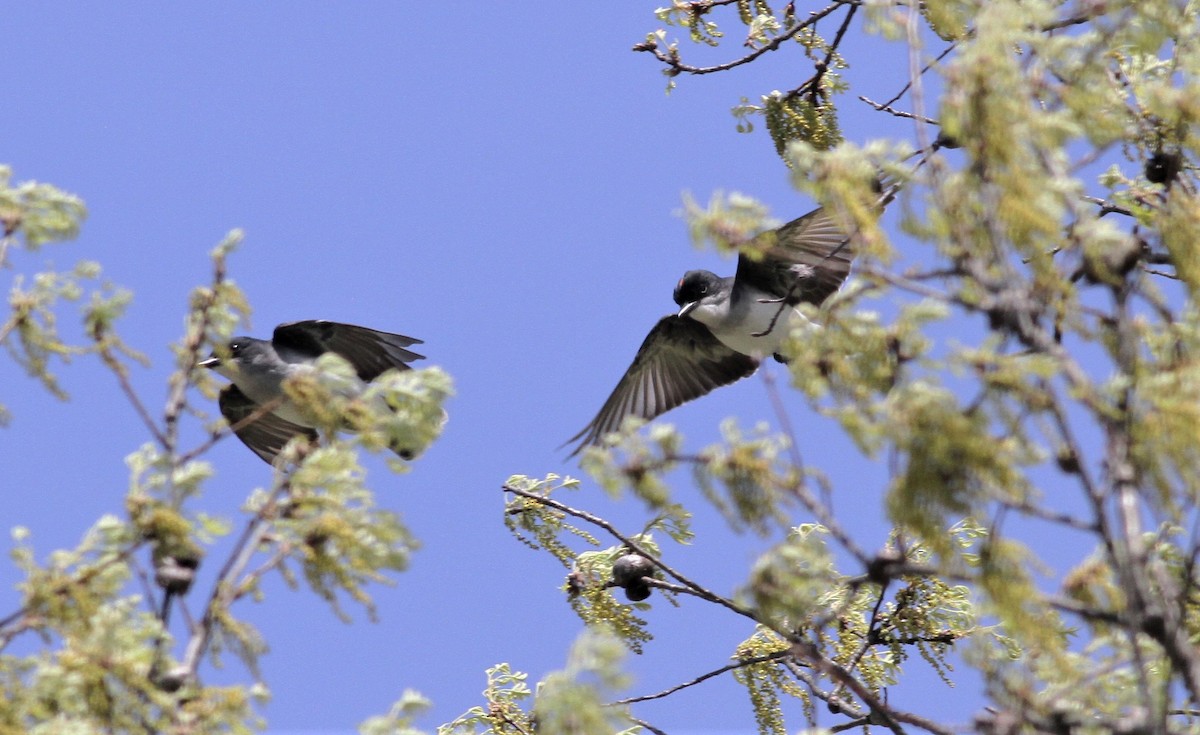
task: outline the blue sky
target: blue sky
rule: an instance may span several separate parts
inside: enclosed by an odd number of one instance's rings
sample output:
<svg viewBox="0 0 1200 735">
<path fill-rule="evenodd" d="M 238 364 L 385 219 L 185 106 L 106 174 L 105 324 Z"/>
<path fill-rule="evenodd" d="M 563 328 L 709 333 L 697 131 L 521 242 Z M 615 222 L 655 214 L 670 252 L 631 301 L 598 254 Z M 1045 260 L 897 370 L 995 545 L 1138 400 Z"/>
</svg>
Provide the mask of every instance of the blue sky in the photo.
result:
<svg viewBox="0 0 1200 735">
<path fill-rule="evenodd" d="M 11 258 L 20 272 L 98 259 L 109 279 L 136 292 L 121 333 L 153 361 L 132 379 L 148 405 L 161 406 L 189 289 L 209 277 L 208 252 L 231 228 L 244 228 L 246 240 L 229 265 L 255 309 L 250 333 L 266 337 L 276 323 L 315 317 L 350 322 L 422 338 L 424 355 L 453 375 L 457 390 L 444 436 L 405 477 L 372 466 L 379 503 L 401 512 L 424 546 L 393 588 L 375 588 L 380 623 L 349 607 L 356 624 L 343 625 L 316 597 L 271 584 L 266 602 L 242 608 L 272 644 L 261 665 L 274 697 L 264 711 L 273 731 L 347 731 L 413 687 L 435 700 L 430 727 L 480 703 L 485 667 L 504 660 L 536 679 L 559 666 L 581 627 L 558 591 L 563 569 L 511 539 L 502 526 L 500 484 L 511 474 L 578 473 L 557 447 L 592 418 L 656 319 L 672 310 L 671 289 L 683 271 L 697 266 L 730 273 L 734 264 L 692 248 L 678 210 L 685 191 L 704 201 L 715 191 L 741 191 L 763 200 L 783 220 L 814 206 L 793 190 L 765 132 L 737 135 L 731 105 L 801 80 L 798 55 L 680 84 L 670 96 L 655 61 L 629 48 L 657 26 L 652 3 L 300 4 L 14 4 L 5 13 L 8 95 L 0 125 L 0 160 L 14 166 L 16 180 L 44 180 L 84 197 L 91 211 L 79 241 Z M 100 514 L 120 512 L 128 475 L 122 459 L 148 438 L 111 377 L 96 360 L 82 359 L 58 371 L 73 401 L 62 405 L 0 361 L 0 399 L 14 414 L 0 441 L 7 486 L 5 526 L 26 525 L 40 553 L 72 544 Z M 677 610 L 652 597 L 654 642 L 630 662 L 637 694 L 654 692 L 722 665 L 748 631 L 740 621 L 688 599 Z M 789 396 L 791 415 L 808 455 L 833 476 L 848 522 L 868 549 L 883 545 L 880 468 L 858 457 L 797 397 Z M 701 510 L 694 546 L 670 549 L 671 560 L 720 591 L 732 592 L 770 540 L 731 536 L 684 481 L 676 490 Z M 724 679 L 635 711 L 670 732 L 701 728 L 751 731 L 753 722 L 745 696 Z M 754 377 L 668 415 L 698 447 L 717 439 L 721 418 L 774 422 L 763 382 Z M 269 468 L 236 442 L 224 442 L 209 456 L 218 468 L 204 507 L 232 518 L 249 489 L 269 483 Z M 893 701 L 963 722 L 980 704 L 978 685 L 969 679 L 948 690 L 914 658 L 912 689 L 898 688 Z M 904 49 L 875 39 L 865 67 L 853 70 L 854 92 L 884 100 L 901 86 Z M 911 134 L 911 129 L 846 97 L 842 117 L 848 139 Z M 612 504 L 590 483 L 574 500 L 636 527 L 641 516 L 635 503 Z M 13 569 L 0 567 L 0 608 L 16 608 Z M 247 675 L 232 659 L 214 679 L 236 680 Z"/>
</svg>

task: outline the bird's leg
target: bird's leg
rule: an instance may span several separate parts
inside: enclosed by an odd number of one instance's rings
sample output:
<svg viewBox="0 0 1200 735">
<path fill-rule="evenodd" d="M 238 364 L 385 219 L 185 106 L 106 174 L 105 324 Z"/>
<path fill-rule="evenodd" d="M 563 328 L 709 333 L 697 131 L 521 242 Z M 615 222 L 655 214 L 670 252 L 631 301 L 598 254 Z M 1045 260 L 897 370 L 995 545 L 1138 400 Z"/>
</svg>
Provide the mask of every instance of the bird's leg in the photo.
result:
<svg viewBox="0 0 1200 735">
<path fill-rule="evenodd" d="M 761 337 L 770 334 L 774 329 L 780 317 L 788 305 L 788 301 L 797 289 L 799 284 L 794 282 L 787 293 L 783 297 L 771 299 L 759 299 L 759 303 L 779 303 L 779 308 L 773 316 L 769 324 L 765 330 L 752 334 L 753 337 Z"/>
</svg>

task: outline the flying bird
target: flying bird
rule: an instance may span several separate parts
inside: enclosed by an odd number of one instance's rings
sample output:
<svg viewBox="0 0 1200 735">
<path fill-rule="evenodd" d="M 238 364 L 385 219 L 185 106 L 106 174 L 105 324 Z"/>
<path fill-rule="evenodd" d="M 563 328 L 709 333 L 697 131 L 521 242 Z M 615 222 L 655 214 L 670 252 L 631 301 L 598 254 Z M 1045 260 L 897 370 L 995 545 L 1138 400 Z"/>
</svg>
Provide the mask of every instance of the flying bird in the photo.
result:
<svg viewBox="0 0 1200 735">
<path fill-rule="evenodd" d="M 804 319 L 795 307 L 802 302 L 819 305 L 838 289 L 849 274 L 854 254 L 847 231 L 822 207 L 756 238 L 758 258 L 745 250 L 739 257 L 735 276 L 720 277 L 706 270 L 690 270 L 677 282 L 673 297 L 680 311 L 661 318 L 645 338 L 632 363 L 594 419 L 566 444 L 578 443 L 571 456 L 618 430 L 627 417 L 636 416 L 648 420 L 753 373 L 766 355 L 782 361 L 778 351 L 789 333 L 791 319 Z"/>
<path fill-rule="evenodd" d="M 219 409 L 244 444 L 265 461 L 272 463 L 289 440 L 298 435 L 315 440 L 318 436 L 310 418 L 284 394 L 284 379 L 311 371 L 317 358 L 326 353 L 336 353 L 348 362 L 364 385 L 390 369 L 411 370 L 409 363 L 425 357 L 406 348 L 423 341 L 413 338 L 354 325 L 321 320 L 308 320 L 278 325 L 269 341 L 245 336 L 234 337 L 227 345 L 227 358 L 215 353 L 198 364 L 213 370 L 232 381 L 219 394 Z M 238 425 L 265 404 L 273 404 L 272 408 L 257 419 L 243 425 Z M 412 452 L 394 448 L 402 457 L 411 458 Z"/>
</svg>

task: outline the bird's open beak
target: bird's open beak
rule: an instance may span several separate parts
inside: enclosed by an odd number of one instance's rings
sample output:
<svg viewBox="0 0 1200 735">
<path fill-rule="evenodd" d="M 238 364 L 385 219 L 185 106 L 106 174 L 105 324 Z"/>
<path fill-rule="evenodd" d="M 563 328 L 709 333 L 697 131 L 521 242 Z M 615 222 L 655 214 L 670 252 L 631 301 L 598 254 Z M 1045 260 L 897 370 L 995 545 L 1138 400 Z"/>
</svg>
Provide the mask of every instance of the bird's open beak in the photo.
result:
<svg viewBox="0 0 1200 735">
<path fill-rule="evenodd" d="M 220 358 L 215 355 L 213 355 L 197 363 L 197 367 L 209 368 L 212 369 L 217 367 L 221 362 Z"/>
<path fill-rule="evenodd" d="M 687 316 L 696 308 L 699 306 L 700 302 L 699 300 L 684 304 L 677 315 L 680 318 Z"/>
</svg>

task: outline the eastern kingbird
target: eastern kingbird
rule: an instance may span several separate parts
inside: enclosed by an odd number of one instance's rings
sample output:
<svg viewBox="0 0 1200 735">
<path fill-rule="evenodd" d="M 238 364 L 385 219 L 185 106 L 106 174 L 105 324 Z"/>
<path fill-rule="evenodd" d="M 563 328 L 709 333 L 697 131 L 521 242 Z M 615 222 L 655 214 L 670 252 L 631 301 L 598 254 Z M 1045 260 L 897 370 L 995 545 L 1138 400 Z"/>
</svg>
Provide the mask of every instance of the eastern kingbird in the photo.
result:
<svg viewBox="0 0 1200 735">
<path fill-rule="evenodd" d="M 409 363 L 424 357 L 406 348 L 422 340 L 354 325 L 320 320 L 310 320 L 277 325 L 270 341 L 243 336 L 235 337 L 227 344 L 227 359 L 216 353 L 200 362 L 198 366 L 210 368 L 233 382 L 219 393 L 219 408 L 242 442 L 266 462 L 272 463 L 289 440 L 300 434 L 314 441 L 318 437 L 313 421 L 285 395 L 283 384 L 286 379 L 313 370 L 312 364 L 324 353 L 335 353 L 347 361 L 364 385 L 390 369 L 409 370 Z M 239 427 L 240 423 L 265 404 L 275 405 L 259 418 Z M 414 454 L 400 447 L 392 448 L 406 460 Z"/>
<path fill-rule="evenodd" d="M 680 311 L 662 318 L 647 335 L 632 363 L 595 418 L 566 444 L 579 442 L 571 456 L 619 429 L 626 417 L 635 416 L 648 420 L 753 373 L 764 356 L 772 355 L 782 361 L 778 353 L 790 330 L 791 319 L 807 321 L 795 308 L 801 301 L 818 305 L 838 289 L 848 275 L 854 255 L 848 234 L 824 208 L 819 208 L 775 230 L 759 235 L 755 244 L 740 255 L 735 276 L 722 278 L 706 270 L 689 270 L 677 284 L 673 294 Z"/>
</svg>

